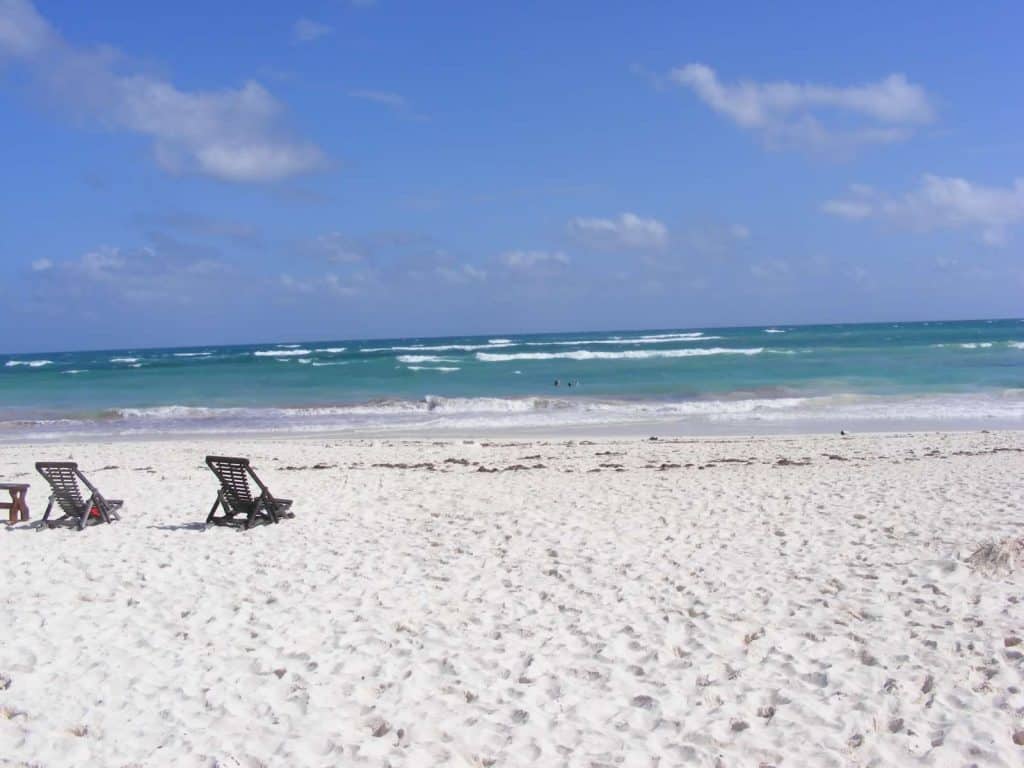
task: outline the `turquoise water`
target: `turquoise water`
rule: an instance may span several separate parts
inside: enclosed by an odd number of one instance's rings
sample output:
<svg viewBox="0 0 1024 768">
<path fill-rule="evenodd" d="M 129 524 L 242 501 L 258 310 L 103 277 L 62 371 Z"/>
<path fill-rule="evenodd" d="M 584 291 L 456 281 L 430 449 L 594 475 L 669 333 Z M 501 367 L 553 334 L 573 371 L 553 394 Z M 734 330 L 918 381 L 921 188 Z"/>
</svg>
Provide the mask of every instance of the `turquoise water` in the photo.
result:
<svg viewBox="0 0 1024 768">
<path fill-rule="evenodd" d="M 526 427 L 658 420 L 739 426 L 857 420 L 1024 426 L 1024 320 L 696 329 L 509 336 L 314 342 L 165 349 L 138 349 L 0 356 L 0 436 L 57 437 L 78 434 L 138 434 L 179 432 L 427 429 L 433 427 Z"/>
</svg>

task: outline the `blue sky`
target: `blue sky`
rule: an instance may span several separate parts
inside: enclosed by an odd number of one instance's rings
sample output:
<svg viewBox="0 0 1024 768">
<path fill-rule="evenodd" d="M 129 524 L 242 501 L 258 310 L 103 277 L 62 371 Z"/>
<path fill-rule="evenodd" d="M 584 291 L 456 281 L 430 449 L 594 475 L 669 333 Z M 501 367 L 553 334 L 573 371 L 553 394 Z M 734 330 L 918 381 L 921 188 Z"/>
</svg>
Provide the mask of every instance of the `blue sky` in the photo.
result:
<svg viewBox="0 0 1024 768">
<path fill-rule="evenodd" d="M 861 3 L 832 8 L 816 3 L 592 3 L 346 2 L 148 3 L 0 0 L 0 119 L 4 204 L 0 208 L 0 278 L 8 297 L 0 322 L 0 348 L 10 351 L 275 340 L 782 323 L 1019 316 L 1024 313 L 1024 103 L 1020 98 L 1024 10 L 1019 3 Z"/>
</svg>

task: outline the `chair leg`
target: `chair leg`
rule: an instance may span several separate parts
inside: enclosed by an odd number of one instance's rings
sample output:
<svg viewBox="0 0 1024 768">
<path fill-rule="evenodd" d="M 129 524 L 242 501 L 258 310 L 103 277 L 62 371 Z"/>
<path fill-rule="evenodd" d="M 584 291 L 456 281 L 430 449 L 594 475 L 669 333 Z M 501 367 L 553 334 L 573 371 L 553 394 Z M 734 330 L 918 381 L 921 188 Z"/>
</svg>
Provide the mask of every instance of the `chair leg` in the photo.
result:
<svg viewBox="0 0 1024 768">
<path fill-rule="evenodd" d="M 87 504 L 86 517 L 86 526 L 92 514 L 92 509 L 95 508 L 99 511 L 101 519 L 107 524 L 111 523 L 110 517 L 106 508 L 106 505 L 100 502 L 95 496 L 92 496 Z"/>
<path fill-rule="evenodd" d="M 51 496 L 43 516 L 38 525 L 37 530 L 41 530 L 50 527 L 48 520 L 54 504 L 54 498 Z"/>
<path fill-rule="evenodd" d="M 217 510 L 221 503 L 221 495 L 218 491 L 217 497 L 206 519 L 206 525 L 209 525 L 214 519 L 215 514 Z"/>
<path fill-rule="evenodd" d="M 271 504 L 264 501 L 263 503 L 263 507 L 266 513 L 270 518 L 274 524 L 278 524 L 279 520 L 275 507 Z"/>
</svg>

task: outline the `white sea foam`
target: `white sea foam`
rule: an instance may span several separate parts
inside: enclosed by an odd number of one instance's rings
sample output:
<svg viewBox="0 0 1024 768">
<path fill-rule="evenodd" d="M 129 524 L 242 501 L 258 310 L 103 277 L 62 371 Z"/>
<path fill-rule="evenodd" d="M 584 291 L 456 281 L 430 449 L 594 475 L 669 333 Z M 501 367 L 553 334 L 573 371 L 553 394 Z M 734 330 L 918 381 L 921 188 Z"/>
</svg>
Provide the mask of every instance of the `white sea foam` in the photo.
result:
<svg viewBox="0 0 1024 768">
<path fill-rule="evenodd" d="M 139 362 L 139 358 L 133 357 L 116 357 L 110 359 L 109 362 L 114 363 L 135 363 Z"/>
<path fill-rule="evenodd" d="M 121 408 L 114 411 L 115 415 L 124 418 L 149 419 L 154 420 L 179 419 L 197 419 L 221 417 L 235 415 L 243 415 L 250 409 L 236 408 L 219 408 L 195 406 L 173 405 L 136 408 Z"/>
<path fill-rule="evenodd" d="M 182 357 L 186 358 L 193 357 L 202 357 L 209 356 L 213 354 L 211 351 L 204 351 L 200 352 L 186 352 L 174 353 L 173 356 L 178 357 Z"/>
<path fill-rule="evenodd" d="M 35 368 L 43 367 L 48 365 L 52 365 L 54 361 L 48 360 L 34 360 L 28 361 L 14 360 L 10 360 L 5 363 L 5 367 L 12 367 L 23 366 Z"/>
<path fill-rule="evenodd" d="M 396 358 L 400 363 L 409 363 L 413 364 L 424 363 L 457 362 L 453 359 L 432 355 L 401 355 Z"/>
<path fill-rule="evenodd" d="M 769 328 L 764 330 L 765 333 L 774 334 L 784 333 L 787 331 L 780 329 L 773 328 Z"/>
<path fill-rule="evenodd" d="M 69 375 L 75 375 L 87 372 L 88 369 L 70 369 L 62 372 Z"/>
<path fill-rule="evenodd" d="M 489 339 L 487 344 L 496 345 L 508 345 L 512 343 L 511 339 L 499 338 L 494 339 Z"/>
<path fill-rule="evenodd" d="M 1011 348 L 1020 349 L 1024 350 L 1024 342 L 1020 341 L 1011 341 L 1007 343 Z"/>
<path fill-rule="evenodd" d="M 420 345 L 365 348 L 360 349 L 360 352 L 368 353 L 377 352 L 427 352 L 450 351 L 471 351 L 509 346 L 518 346 L 514 343 L 486 344 L 466 345 L 462 344 L 440 345 Z"/>
<path fill-rule="evenodd" d="M 414 371 L 435 371 L 445 373 L 459 371 L 460 367 L 430 366 L 409 365 L 406 369 Z"/>
<path fill-rule="evenodd" d="M 670 338 L 668 339 L 683 337 L 696 338 L 704 335 L 703 331 L 698 331 L 694 332 L 671 332 L 656 334 L 643 334 L 638 338 L 653 339 Z"/>
<path fill-rule="evenodd" d="M 819 424 L 872 424 L 872 429 L 889 424 L 906 428 L 914 423 L 985 425 L 989 424 L 1024 425 L 1024 388 L 1003 391 L 962 395 L 909 396 L 876 396 L 841 394 L 824 396 L 744 397 L 674 401 L 597 400 L 582 398 L 529 397 L 490 397 L 468 398 L 428 396 L 419 401 L 388 400 L 348 405 L 267 408 L 251 407 L 220 408 L 176 405 L 147 408 L 125 408 L 87 419 L 42 420 L 35 422 L 42 431 L 27 434 L 38 439 L 78 433 L 151 434 L 183 432 L 231 433 L 425 429 L 440 427 L 486 429 L 512 427 L 547 428 L 574 425 L 612 425 L 666 421 L 681 423 L 719 425 L 726 429 L 750 430 L 758 423 L 770 430 L 813 429 Z"/>
<path fill-rule="evenodd" d="M 524 342 L 521 346 L 578 346 L 601 345 L 618 345 L 623 346 L 653 344 L 662 344 L 678 342 L 698 342 L 723 339 L 723 336 L 704 336 L 699 333 L 688 334 L 649 336 L 645 336 L 630 338 L 613 337 L 609 338 L 535 342 Z"/>
<path fill-rule="evenodd" d="M 288 344 L 277 344 L 276 346 L 281 348 L 292 349 L 298 348 L 302 345 L 295 343 Z"/>
<path fill-rule="evenodd" d="M 309 358 L 299 358 L 297 362 L 301 364 L 311 364 L 313 361 Z"/>
<path fill-rule="evenodd" d="M 479 352 L 475 355 L 481 362 L 504 362 L 518 360 L 535 360 L 568 359 L 580 361 L 592 360 L 674 358 L 730 354 L 755 355 L 762 353 L 763 348 L 715 348 L 702 348 L 659 350 L 631 350 L 612 352 L 577 350 L 569 352 L 544 352 L 499 354 Z"/>
<path fill-rule="evenodd" d="M 312 364 L 313 367 L 331 367 L 335 366 L 348 365 L 349 361 L 318 362 L 315 360 Z"/>
<path fill-rule="evenodd" d="M 993 342 L 978 342 L 976 343 L 961 343 L 960 346 L 961 348 L 970 349 L 985 348 L 989 348 L 993 346 Z"/>
<path fill-rule="evenodd" d="M 344 347 L 330 347 L 328 348 L 322 348 L 314 350 L 316 353 L 331 354 L 337 354 L 342 353 L 348 348 Z"/>
<path fill-rule="evenodd" d="M 295 348 L 291 348 L 286 350 L 261 350 L 253 352 L 253 355 L 259 357 L 275 357 L 302 356 L 312 354 L 312 351 L 308 349 Z"/>
</svg>

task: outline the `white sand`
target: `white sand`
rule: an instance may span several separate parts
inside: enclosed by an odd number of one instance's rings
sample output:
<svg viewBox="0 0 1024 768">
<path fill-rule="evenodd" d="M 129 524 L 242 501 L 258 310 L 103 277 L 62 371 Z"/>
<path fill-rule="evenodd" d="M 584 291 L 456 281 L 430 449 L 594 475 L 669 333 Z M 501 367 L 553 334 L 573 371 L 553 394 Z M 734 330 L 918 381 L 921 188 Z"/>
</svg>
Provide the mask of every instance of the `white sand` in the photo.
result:
<svg viewBox="0 0 1024 768">
<path fill-rule="evenodd" d="M 0 611 L 0 765 L 423 766 L 930 765 L 1021 766 L 1024 752 L 1012 739 L 1024 726 L 1024 636 L 1024 572 L 978 573 L 963 562 L 983 540 L 1024 536 L 1024 433 L 992 433 L 665 441 L 358 442 L 313 438 L 0 447 L 0 478 L 30 481 L 33 518 L 46 506 L 43 482 L 30 471 L 34 460 L 75 458 L 107 495 L 127 500 L 122 522 L 85 531 L 0 530 L 0 556 L 5 578 Z M 217 486 L 201 460 L 207 451 L 248 454 L 276 494 L 296 499 L 296 519 L 246 532 L 201 528 Z M 489 468 L 544 465 L 520 471 L 479 472 L 477 462 Z M 431 462 L 436 470 L 372 465 Z"/>
</svg>

